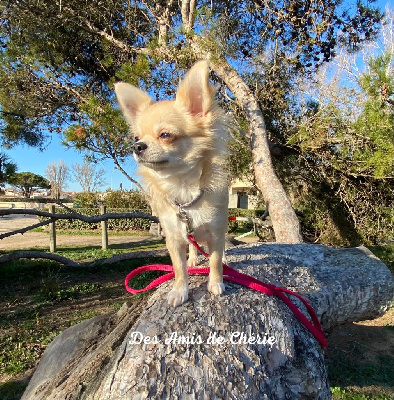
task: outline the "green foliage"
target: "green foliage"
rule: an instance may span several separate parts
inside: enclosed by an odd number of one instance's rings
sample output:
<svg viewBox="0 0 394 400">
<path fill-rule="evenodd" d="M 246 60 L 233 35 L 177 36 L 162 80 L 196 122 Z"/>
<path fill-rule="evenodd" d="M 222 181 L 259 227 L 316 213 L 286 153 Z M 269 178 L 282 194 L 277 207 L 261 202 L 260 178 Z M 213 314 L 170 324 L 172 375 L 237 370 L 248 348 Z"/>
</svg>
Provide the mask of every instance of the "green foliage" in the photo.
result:
<svg viewBox="0 0 394 400">
<path fill-rule="evenodd" d="M 43 177 L 37 174 L 30 172 L 21 172 L 19 173 L 15 173 L 8 179 L 8 183 L 18 188 L 22 191 L 23 196 L 29 198 L 33 190 L 37 188 L 50 188 L 49 182 Z"/>
<path fill-rule="evenodd" d="M 356 177 L 361 176 L 375 178 L 394 178 L 394 144 L 393 140 L 394 110 L 390 98 L 394 93 L 394 79 L 388 72 L 390 59 L 386 54 L 373 59 L 369 62 L 370 72 L 362 76 L 360 80 L 360 88 L 367 97 L 362 106 L 362 111 L 355 122 L 349 121 L 348 117 L 333 103 L 322 105 L 311 103 L 303 123 L 295 134 L 289 137 L 288 142 L 292 144 L 297 144 L 303 153 L 310 154 L 324 162 L 330 161 L 330 167 L 337 171 L 345 171 L 349 175 Z"/>
<path fill-rule="evenodd" d="M 237 208 L 231 209 L 230 207 L 229 212 L 229 217 L 235 217 L 258 218 L 264 214 L 264 210 L 257 210 L 241 209 Z M 244 233 L 253 229 L 253 222 L 247 221 L 233 221 L 229 220 L 228 232 L 232 233 L 237 232 L 237 234 Z"/>
<path fill-rule="evenodd" d="M 50 326 L 40 327 L 36 317 L 27 321 L 22 326 L 18 326 L 15 331 L 4 337 L 1 344 L 0 355 L 0 373 L 16 374 L 34 366 L 38 357 L 40 356 L 44 348 L 56 337 L 59 332 L 51 330 Z"/>
<path fill-rule="evenodd" d="M 294 96 L 293 86 L 297 85 L 296 79 L 299 77 L 299 71 L 295 68 L 293 64 L 288 62 L 287 57 L 284 51 L 279 49 L 274 53 L 268 55 L 257 63 L 258 69 L 255 71 L 246 75 L 246 78 L 250 86 L 256 85 L 256 95 L 261 107 L 269 136 L 277 144 L 283 147 L 286 143 L 286 138 L 294 131 L 294 126 L 297 122 L 299 112 L 297 100 Z"/>
<path fill-rule="evenodd" d="M 368 3 L 358 2 L 355 12 L 351 12 L 342 8 L 340 2 L 321 1 L 317 2 L 285 2 L 277 3 L 272 7 L 262 2 L 228 1 L 218 1 L 213 8 L 209 2 L 202 2 L 196 13 L 199 25 L 205 28 L 202 35 L 208 48 L 214 57 L 225 55 L 235 60 L 242 60 L 259 59 L 261 54 L 267 53 L 267 48 L 273 44 L 286 50 L 289 62 L 298 68 L 309 70 L 325 61 L 329 60 L 335 53 L 336 46 L 340 43 L 353 50 L 358 49 L 363 41 L 371 39 L 376 35 L 379 21 L 382 17 L 382 13 Z"/>
<path fill-rule="evenodd" d="M 386 264 L 392 273 L 394 274 L 394 244 L 389 245 L 388 243 L 387 245 L 375 246 L 370 247 L 371 251 Z"/>
<path fill-rule="evenodd" d="M 236 60 L 247 61 L 250 66 L 275 43 L 286 56 L 288 63 L 298 68 L 310 70 L 333 56 L 338 43 L 344 43 L 356 50 L 363 41 L 376 36 L 382 14 L 368 3 L 357 2 L 356 8 L 351 11 L 345 10 L 339 3 L 326 0 L 318 2 L 284 2 L 273 7 L 265 7 L 259 2 L 231 1 L 218 1 L 213 8 L 210 2 L 202 1 L 194 11 L 195 24 L 188 30 L 182 24 L 181 8 L 177 3 L 157 2 L 154 8 L 141 3 L 110 0 L 105 3 L 95 0 L 87 4 L 68 0 L 63 6 L 41 0 L 27 0 L 23 2 L 12 2 L 1 0 L 2 22 L 0 30 L 0 97 L 3 141 L 9 146 L 19 142 L 25 142 L 31 145 L 43 145 L 48 132 L 60 130 L 65 122 L 75 126 L 70 131 L 83 127 L 91 137 L 100 139 L 107 134 L 117 139 L 113 129 L 123 130 L 111 108 L 114 104 L 113 84 L 116 79 L 147 86 L 165 95 L 177 85 L 178 77 L 173 67 L 188 68 L 196 57 L 192 42 L 196 44 L 215 61 L 225 56 Z M 68 131 L 71 145 L 82 148 L 85 142 Z M 160 28 L 157 22 L 168 17 L 169 28 L 159 37 Z M 105 116 L 97 114 L 94 103 L 98 102 Z M 114 124 L 107 124 L 104 118 L 113 119 Z M 161 47 L 164 40 L 167 46 L 166 51 Z M 107 111 L 107 102 L 111 105 Z"/>
<path fill-rule="evenodd" d="M 317 158 L 320 151 L 324 157 L 324 151 L 329 151 L 331 157 L 336 157 L 335 166 L 338 166 L 338 145 L 347 132 L 348 126 L 341 113 L 335 104 L 329 104 L 322 107 L 317 103 L 312 101 L 308 103 L 308 109 L 306 113 L 304 121 L 300 125 L 298 130 L 292 135 L 288 136 L 288 144 L 293 145 L 297 145 L 303 153 L 308 153 L 315 152 Z"/>
<path fill-rule="evenodd" d="M 352 172 L 371 175 L 377 178 L 394 177 L 394 143 L 393 139 L 394 119 L 394 103 L 392 103 L 392 96 L 394 96 L 394 78 L 389 72 L 389 67 L 392 55 L 388 54 L 384 54 L 369 61 L 370 71 L 362 76 L 360 80 L 360 85 L 362 89 L 368 96 L 363 106 L 363 110 L 356 122 L 354 126 L 355 135 L 361 136 L 364 140 L 352 154 L 350 149 L 346 148 L 346 156 L 352 156 L 355 166 L 352 166 Z"/>
<path fill-rule="evenodd" d="M 352 119 L 343 108 L 333 102 L 325 104 L 310 103 L 298 130 L 289 136 L 288 144 L 295 147 L 300 154 L 293 166 L 301 171 L 301 179 L 304 193 L 299 196 L 297 207 L 303 221 L 310 233 L 315 229 L 313 236 L 332 244 L 379 243 L 392 239 L 394 228 L 394 209 L 393 205 L 394 191 L 392 184 L 394 177 L 394 144 L 393 140 L 394 118 L 394 106 L 393 97 L 394 79 L 389 72 L 390 57 L 386 54 L 369 60 L 369 72 L 361 76 L 359 92 L 364 96 L 357 119 Z"/>
<path fill-rule="evenodd" d="M 4 186 L 4 184 L 8 182 L 11 176 L 16 173 L 17 169 L 17 165 L 11 161 L 5 153 L 0 153 L 0 188 Z"/>
<path fill-rule="evenodd" d="M 39 295 L 41 300 L 50 301 L 62 301 L 71 299 L 75 299 L 79 297 L 84 294 L 88 294 L 98 292 L 101 288 L 100 284 L 90 283 L 83 283 L 77 284 L 65 289 L 61 289 L 58 285 L 56 288 L 51 280 L 44 280 L 42 286 L 41 291 Z"/>
<path fill-rule="evenodd" d="M 80 192 L 76 194 L 74 198 L 73 207 L 78 208 L 99 208 L 100 205 L 102 201 L 101 199 L 101 195 L 97 192 Z"/>
<path fill-rule="evenodd" d="M 111 32 L 120 42 L 124 42 L 126 46 L 135 43 L 140 35 L 146 34 L 149 26 L 145 24 L 143 10 L 115 0 L 110 0 L 104 5 L 97 1 L 86 4 L 75 2 L 68 2 L 59 10 L 58 5 L 40 0 L 38 2 L 29 0 L 21 4 L 2 2 L 1 6 L 3 22 L 0 29 L 1 42 L 0 97 L 3 139 L 8 146 L 21 141 L 34 145 L 41 145 L 45 140 L 45 130 L 57 130 L 66 121 L 72 124 L 87 97 L 93 95 L 108 99 L 112 96 L 107 86 L 123 63 L 132 61 L 134 57 L 122 52 L 115 44 L 96 33 L 111 25 Z M 138 21 L 138 31 L 132 32 L 126 28 L 131 26 Z"/>
<path fill-rule="evenodd" d="M 108 191 L 103 195 L 99 193 L 85 192 L 78 193 L 75 197 L 74 202 L 74 207 L 91 208 L 99 207 L 100 204 L 103 204 L 110 208 L 114 209 L 149 210 L 150 207 L 144 194 L 138 190 L 124 191 Z"/>
<path fill-rule="evenodd" d="M 121 81 L 129 83 L 136 86 L 140 85 L 141 81 L 148 81 L 150 76 L 150 63 L 148 57 L 145 55 L 140 54 L 136 56 L 135 60 L 130 60 L 121 65 L 120 69 L 116 72 L 115 76 L 117 81 Z"/>
<path fill-rule="evenodd" d="M 229 61 L 253 91 L 266 117 L 270 140 L 275 143 L 281 157 L 287 157 L 282 170 L 284 175 L 300 168 L 301 163 L 294 162 L 294 150 L 285 142 L 295 129 L 298 111 L 289 95 L 289 87 L 295 82 L 293 74 L 311 71 L 334 56 L 337 46 L 341 43 L 354 50 L 377 34 L 382 13 L 369 2 L 358 1 L 354 8 L 344 8 L 341 3 L 324 0 L 317 2 L 282 2 L 268 8 L 261 2 L 218 0 L 213 7 L 210 1 L 199 1 L 190 20 L 194 24 L 189 28 L 183 25 L 181 7 L 175 2 L 156 2 L 153 8 L 142 3 L 111 0 L 104 3 L 96 0 L 86 3 L 66 0 L 60 7 L 57 3 L 40 0 L 27 0 L 20 2 L 0 1 L 3 22 L 0 28 L 0 80 L 1 132 L 3 143 L 8 146 L 23 142 L 33 145 L 43 145 L 49 133 L 62 131 L 65 123 L 69 126 L 64 135 L 65 144 L 87 153 L 89 160 L 112 159 L 117 167 L 132 151 L 127 127 L 117 107 L 113 91 L 113 83 L 120 79 L 143 87 L 160 98 L 171 96 L 179 79 L 179 69 L 187 68 L 199 57 L 209 57 L 215 62 Z M 233 174 L 251 175 L 249 164 L 250 156 L 240 138 L 233 146 Z M 381 153 L 379 141 L 371 137 L 371 164 L 366 164 L 366 170 L 373 169 L 377 177 L 387 174 L 387 157 Z M 248 129 L 248 116 L 230 105 L 246 133 Z M 222 102 L 227 105 L 234 103 L 234 97 L 226 88 L 221 91 Z M 223 86 L 227 78 L 221 75 L 218 80 Z M 344 165 L 329 163 L 339 170 Z M 367 153 L 353 156 L 362 159 Z M 272 54 L 267 61 L 263 54 Z M 195 50 L 196 45 L 201 50 L 199 55 Z M 338 153 L 347 149 L 335 148 Z M 319 140 L 325 135 L 321 129 Z M 323 160 L 316 157 L 317 163 Z"/>
<path fill-rule="evenodd" d="M 351 391 L 343 389 L 339 387 L 332 387 L 333 400 L 391 400 L 389 397 L 381 395 L 377 396 L 370 396 L 362 394 L 355 393 Z"/>
<path fill-rule="evenodd" d="M 360 236 L 353 224 L 348 218 L 347 210 L 344 207 L 339 198 L 334 197 L 329 186 L 325 183 L 313 182 L 313 186 L 299 188 L 294 203 L 295 210 L 300 221 L 303 236 L 307 242 L 317 242 L 333 246 L 355 246 L 360 244 L 361 240 Z"/>
<path fill-rule="evenodd" d="M 56 106 L 54 102 L 46 104 L 44 99 L 47 96 L 43 93 L 41 99 L 35 88 L 42 85 L 44 79 L 39 77 L 33 72 L 35 61 L 31 59 L 22 56 L 19 63 L 15 61 L 15 54 L 11 55 L 3 51 L 0 55 L 0 114 L 1 118 L 0 123 L 0 131 L 2 144 L 6 147 L 25 143 L 31 146 L 42 146 L 47 138 L 44 125 L 56 125 L 61 122 L 56 118 Z M 26 65 L 22 64 L 26 61 Z"/>
<path fill-rule="evenodd" d="M 228 165 L 230 176 L 233 179 L 239 179 L 243 180 L 245 179 L 251 181 L 253 180 L 252 158 L 250 149 L 246 139 L 237 132 L 233 132 L 232 135 L 233 139 L 229 143 L 230 157 L 230 161 Z"/>
<path fill-rule="evenodd" d="M 51 204 L 53 203 L 53 199 L 51 198 L 42 198 L 36 199 L 38 198 L 33 198 L 7 197 L 7 202 L 14 203 L 36 203 L 45 204 L 49 203 Z M 60 200 L 60 202 L 67 203 L 70 201 L 68 200 Z"/>
<path fill-rule="evenodd" d="M 114 104 L 99 98 L 98 96 L 90 95 L 87 101 L 79 105 L 80 119 L 79 123 L 71 125 L 64 133 L 64 140 L 63 142 L 66 146 L 73 147 L 81 151 L 88 151 L 90 161 L 97 161 L 106 158 L 113 159 L 114 154 L 121 159 L 132 154 L 132 141 L 129 136 L 129 129 L 119 109 L 115 108 Z"/>
<path fill-rule="evenodd" d="M 256 210 L 246 209 L 235 208 L 231 208 L 227 211 L 229 211 L 229 217 L 246 217 L 255 218 L 260 217 L 264 214 L 265 210 L 261 210 L 257 209 Z"/>
<path fill-rule="evenodd" d="M 386 52 L 378 56 L 370 58 L 368 64 L 370 69 L 369 72 L 362 75 L 360 81 L 361 88 L 367 93 L 370 98 L 381 99 L 383 102 L 390 98 L 390 96 L 394 94 L 394 79 L 390 73 L 390 64 L 392 61 L 392 54 Z"/>
<path fill-rule="evenodd" d="M 150 208 L 145 196 L 141 191 L 135 190 L 131 190 L 129 191 L 109 191 L 105 193 L 105 203 L 108 207 L 113 208 L 121 208 L 139 210 L 149 210 Z"/>
<path fill-rule="evenodd" d="M 95 283 L 83 282 L 64 288 L 60 281 L 60 271 L 52 268 L 48 268 L 47 271 L 43 271 L 42 274 L 40 291 L 37 296 L 39 302 L 46 301 L 55 302 L 73 299 L 75 299 L 82 296 L 82 295 L 94 293 L 100 291 L 101 285 Z"/>
</svg>

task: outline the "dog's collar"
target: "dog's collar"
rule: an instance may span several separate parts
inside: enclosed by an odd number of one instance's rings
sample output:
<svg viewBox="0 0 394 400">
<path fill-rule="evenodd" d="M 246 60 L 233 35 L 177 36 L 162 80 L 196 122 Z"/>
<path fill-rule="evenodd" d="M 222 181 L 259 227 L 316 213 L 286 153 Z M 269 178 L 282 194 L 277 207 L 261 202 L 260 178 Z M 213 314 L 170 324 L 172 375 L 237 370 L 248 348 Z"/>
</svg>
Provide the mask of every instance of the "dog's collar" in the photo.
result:
<svg viewBox="0 0 394 400">
<path fill-rule="evenodd" d="M 192 200 L 192 201 L 185 203 L 182 204 L 175 200 L 174 203 L 178 208 L 179 209 L 189 208 L 190 207 L 194 205 L 201 199 L 204 194 L 204 189 L 200 189 L 200 192 L 197 197 Z"/>
<path fill-rule="evenodd" d="M 204 189 L 200 189 L 200 192 L 196 198 L 189 202 L 185 203 L 182 204 L 175 200 L 174 203 L 177 207 L 178 209 L 177 213 L 178 217 L 186 224 L 187 235 L 193 235 L 194 233 L 193 226 L 193 222 L 191 218 L 187 213 L 184 208 L 188 208 L 194 205 L 201 199 L 204 194 Z"/>
</svg>

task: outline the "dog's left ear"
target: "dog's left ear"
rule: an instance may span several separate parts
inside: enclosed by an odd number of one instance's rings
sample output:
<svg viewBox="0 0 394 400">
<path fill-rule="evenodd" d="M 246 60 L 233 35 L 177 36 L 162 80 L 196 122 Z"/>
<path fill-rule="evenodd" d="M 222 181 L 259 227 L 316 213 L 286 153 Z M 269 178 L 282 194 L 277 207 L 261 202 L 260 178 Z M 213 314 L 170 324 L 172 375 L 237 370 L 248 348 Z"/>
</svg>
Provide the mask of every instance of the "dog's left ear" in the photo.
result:
<svg viewBox="0 0 394 400">
<path fill-rule="evenodd" d="M 208 61 L 202 60 L 194 64 L 180 84 L 176 94 L 176 102 L 180 103 L 187 108 L 188 111 L 194 116 L 206 116 L 209 111 L 211 110 L 213 102 L 213 97 L 215 92 L 213 87 L 209 83 L 209 72 Z"/>
</svg>

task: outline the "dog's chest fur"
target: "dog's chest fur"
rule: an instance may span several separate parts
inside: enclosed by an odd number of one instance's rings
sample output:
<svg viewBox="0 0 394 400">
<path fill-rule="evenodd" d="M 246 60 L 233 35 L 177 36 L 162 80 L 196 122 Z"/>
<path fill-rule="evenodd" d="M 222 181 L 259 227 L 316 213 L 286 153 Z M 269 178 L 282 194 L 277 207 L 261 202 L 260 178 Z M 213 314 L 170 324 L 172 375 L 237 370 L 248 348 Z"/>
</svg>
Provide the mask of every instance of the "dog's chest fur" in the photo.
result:
<svg viewBox="0 0 394 400">
<path fill-rule="evenodd" d="M 223 204 L 227 204 L 228 200 L 228 196 L 226 180 L 223 180 L 221 174 L 209 175 L 209 179 L 205 179 L 201 169 L 196 169 L 185 175 L 164 177 L 157 174 L 146 168 L 141 168 L 140 172 L 149 190 L 150 200 L 153 211 L 159 218 L 166 236 L 176 236 L 187 241 L 187 234 L 186 223 L 179 217 L 176 203 L 185 204 L 192 202 L 192 205 L 183 208 L 190 220 L 197 240 L 206 241 L 208 236 L 215 227 L 221 226 L 227 223 L 227 213 L 223 211 Z M 200 196 L 201 190 L 205 192 Z"/>
</svg>

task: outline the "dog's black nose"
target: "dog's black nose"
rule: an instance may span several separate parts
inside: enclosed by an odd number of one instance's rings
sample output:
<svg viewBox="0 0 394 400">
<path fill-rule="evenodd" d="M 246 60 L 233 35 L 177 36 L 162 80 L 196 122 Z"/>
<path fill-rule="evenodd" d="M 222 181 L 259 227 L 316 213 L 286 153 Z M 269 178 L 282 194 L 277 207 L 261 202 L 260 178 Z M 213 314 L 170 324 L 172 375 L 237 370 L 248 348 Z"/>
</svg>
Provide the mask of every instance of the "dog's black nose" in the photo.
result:
<svg viewBox="0 0 394 400">
<path fill-rule="evenodd" d="M 147 148 L 148 146 L 143 142 L 139 141 L 134 144 L 134 152 L 138 155 L 139 155 L 144 152 Z"/>
</svg>

